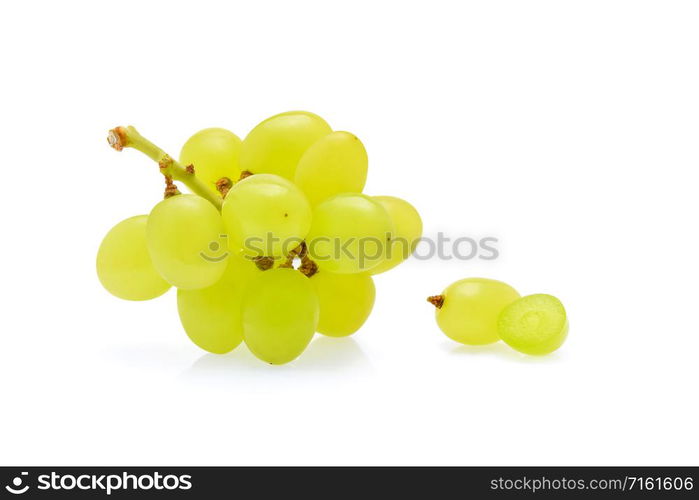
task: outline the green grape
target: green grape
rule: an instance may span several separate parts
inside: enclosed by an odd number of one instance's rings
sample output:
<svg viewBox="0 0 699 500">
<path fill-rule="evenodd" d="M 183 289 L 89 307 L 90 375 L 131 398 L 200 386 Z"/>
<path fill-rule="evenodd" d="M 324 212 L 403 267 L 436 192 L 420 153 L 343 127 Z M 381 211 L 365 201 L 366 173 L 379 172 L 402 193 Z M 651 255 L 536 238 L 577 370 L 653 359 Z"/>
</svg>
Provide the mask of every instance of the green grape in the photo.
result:
<svg viewBox="0 0 699 500">
<path fill-rule="evenodd" d="M 319 319 L 319 301 L 313 286 L 308 278 L 294 269 L 278 268 L 260 273 L 248 286 L 243 303 L 243 335 L 246 344 L 253 354 L 262 360 L 272 364 L 284 364 L 298 357 L 305 349 L 313 337 Z"/>
<path fill-rule="evenodd" d="M 147 215 L 140 215 L 123 220 L 117 224 L 107 233 L 100 246 L 97 254 L 96 265 L 98 277 L 105 289 L 115 296 L 123 299 L 136 301 L 153 299 L 165 293 L 171 287 L 157 272 L 149 254 L 146 242 L 146 235 Z"/>
<path fill-rule="evenodd" d="M 234 134 L 226 129 L 218 128 L 206 128 L 192 135 L 183 146 L 180 155 L 180 163 L 184 166 L 192 164 L 195 169 L 196 176 L 214 191 L 217 191 L 216 182 L 224 177 L 236 182 L 240 176 L 239 160 L 241 145 L 241 140 Z"/>
<path fill-rule="evenodd" d="M 532 355 L 541 355 L 551 353 L 560 347 L 566 339 L 568 332 L 568 324 L 566 311 L 560 300 L 553 296 L 545 294 L 536 294 L 523 297 L 507 306 L 500 314 L 498 324 L 498 330 L 500 338 L 517 351 Z"/>
<path fill-rule="evenodd" d="M 383 260 L 386 247 L 393 228 L 389 215 L 380 203 L 365 195 L 348 193 L 334 196 L 322 202 L 315 207 L 310 231 L 307 237 L 309 255 L 323 268 L 335 273 L 354 273 L 367 271 L 376 266 Z"/>
<path fill-rule="evenodd" d="M 223 204 L 222 215 L 230 239 L 229 246 L 233 249 L 243 249 L 248 256 L 257 256 L 282 257 L 287 255 L 303 241 L 307 234 L 311 224 L 311 208 L 303 192 L 291 182 L 279 176 L 270 174 L 256 174 L 236 183 L 228 193 Z"/>
<path fill-rule="evenodd" d="M 310 112 L 298 111 L 292 111 L 273 116 L 260 123 L 247 135 L 242 144 L 240 156 L 240 167 L 255 174 L 264 173 L 276 174 L 293 181 L 298 161 L 306 150 L 319 139 L 331 132 L 330 126 L 320 117 Z"/>
<path fill-rule="evenodd" d="M 360 193 L 363 189 L 367 178 L 368 160 L 366 151 L 360 140 L 349 132 L 337 131 L 324 136 L 307 149 L 299 161 L 295 176 L 295 182 L 306 194 L 311 204 L 315 205 L 331 196 L 342 193 Z"/>
<path fill-rule="evenodd" d="M 246 287 L 260 272 L 252 262 L 240 255 L 230 255 L 225 273 L 219 281 L 210 287 L 196 290 L 179 289 L 177 294 L 178 310 L 182 325 L 190 339 L 199 347 L 212 353 L 223 354 L 236 348 L 242 340 L 242 329 L 241 306 Z"/>
<path fill-rule="evenodd" d="M 493 343 L 499 340 L 498 329 L 498 317 L 504 308 L 519 298 L 518 292 L 508 285 L 499 281 L 481 278 L 470 278 L 457 281 L 446 288 L 440 296 L 430 297 L 428 300 L 437 306 L 436 315 L 437 322 L 442 331 L 449 337 L 458 342 L 470 345 L 480 345 Z"/>
<path fill-rule="evenodd" d="M 422 221 L 418 212 L 413 206 L 404 200 L 389 196 L 374 196 L 373 199 L 379 202 L 387 211 L 392 221 L 394 229 L 390 243 L 387 245 L 385 259 L 369 272 L 374 275 L 384 272 L 398 265 L 410 256 L 415 249 L 422 235 Z"/>
<path fill-rule="evenodd" d="M 318 296 L 320 307 L 320 314 L 317 331 L 328 336 L 341 337 L 349 335 L 357 331 L 367 319 L 373 307 L 375 296 L 375 286 L 371 277 L 363 273 L 355 274 L 337 274 L 321 270 L 311 277 L 310 281 L 314 285 Z"/>
<path fill-rule="evenodd" d="M 146 231 L 147 244 L 153 263 L 160 274 L 172 285 L 184 289 L 197 289 L 211 286 L 219 280 L 225 271 L 227 254 L 223 222 L 220 214 L 210 202 L 198 196 L 190 194 L 179 194 L 163 200 L 154 207 L 149 216 Z"/>
</svg>

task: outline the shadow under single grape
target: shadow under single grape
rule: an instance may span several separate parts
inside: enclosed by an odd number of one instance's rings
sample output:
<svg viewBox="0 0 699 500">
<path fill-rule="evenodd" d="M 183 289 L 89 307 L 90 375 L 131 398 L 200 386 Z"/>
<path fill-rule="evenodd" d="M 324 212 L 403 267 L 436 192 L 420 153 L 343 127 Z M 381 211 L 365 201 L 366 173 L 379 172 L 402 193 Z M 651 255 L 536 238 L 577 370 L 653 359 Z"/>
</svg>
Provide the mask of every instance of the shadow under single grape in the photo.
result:
<svg viewBox="0 0 699 500">
<path fill-rule="evenodd" d="M 484 345 L 458 345 L 454 346 L 453 343 L 444 344 L 445 348 L 452 356 L 493 356 L 511 360 L 516 362 L 530 364 L 553 363 L 557 362 L 559 356 L 555 353 L 543 356 L 531 356 L 520 353 L 512 349 L 502 341 Z"/>
</svg>

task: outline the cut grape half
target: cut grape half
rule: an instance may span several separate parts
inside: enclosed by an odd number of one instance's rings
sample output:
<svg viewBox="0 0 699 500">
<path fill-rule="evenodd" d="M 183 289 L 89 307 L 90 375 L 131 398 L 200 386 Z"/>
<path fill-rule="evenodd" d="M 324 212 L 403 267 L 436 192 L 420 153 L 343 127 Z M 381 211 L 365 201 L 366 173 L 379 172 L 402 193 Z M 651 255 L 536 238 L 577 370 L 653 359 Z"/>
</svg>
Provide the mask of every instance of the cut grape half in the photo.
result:
<svg viewBox="0 0 699 500">
<path fill-rule="evenodd" d="M 498 323 L 498 333 L 502 340 L 516 350 L 526 354 L 535 355 L 543 355 L 553 352 L 561 346 L 567 337 L 568 329 L 567 315 L 565 309 L 560 300 L 553 296 L 545 294 L 535 294 L 520 298 L 508 306 L 501 312 Z"/>
</svg>

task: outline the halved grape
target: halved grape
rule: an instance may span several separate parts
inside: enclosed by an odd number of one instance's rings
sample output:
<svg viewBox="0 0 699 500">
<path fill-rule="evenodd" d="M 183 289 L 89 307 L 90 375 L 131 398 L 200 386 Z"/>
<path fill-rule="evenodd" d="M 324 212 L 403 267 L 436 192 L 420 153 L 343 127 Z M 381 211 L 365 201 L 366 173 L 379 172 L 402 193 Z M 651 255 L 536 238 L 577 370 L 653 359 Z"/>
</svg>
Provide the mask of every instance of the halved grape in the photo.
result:
<svg viewBox="0 0 699 500">
<path fill-rule="evenodd" d="M 532 355 L 541 355 L 553 352 L 563 344 L 567 336 L 569 326 L 565 309 L 560 300 L 553 296 L 545 294 L 535 294 L 523 297 L 507 306 L 500 314 L 498 324 L 498 330 L 500 338 L 517 351 Z"/>
</svg>

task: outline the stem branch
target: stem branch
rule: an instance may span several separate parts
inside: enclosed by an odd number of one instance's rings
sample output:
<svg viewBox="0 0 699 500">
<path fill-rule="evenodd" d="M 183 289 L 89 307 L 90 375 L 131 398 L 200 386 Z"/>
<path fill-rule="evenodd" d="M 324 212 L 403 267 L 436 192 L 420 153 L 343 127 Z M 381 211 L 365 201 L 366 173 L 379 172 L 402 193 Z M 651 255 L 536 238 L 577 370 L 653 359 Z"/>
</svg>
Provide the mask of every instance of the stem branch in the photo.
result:
<svg viewBox="0 0 699 500">
<path fill-rule="evenodd" d="M 109 131 L 108 142 L 113 149 L 120 151 L 126 147 L 136 149 L 158 163 L 161 173 L 166 177 L 183 183 L 194 193 L 208 200 L 220 211 L 222 206 L 223 199 L 196 177 L 193 168 L 185 168 L 161 149 L 143 136 L 132 126 L 124 127 L 119 126 Z"/>
</svg>

